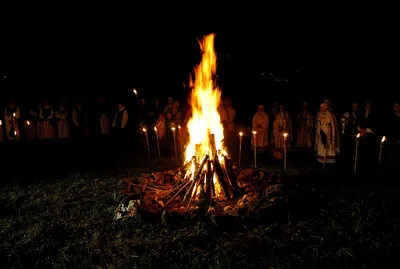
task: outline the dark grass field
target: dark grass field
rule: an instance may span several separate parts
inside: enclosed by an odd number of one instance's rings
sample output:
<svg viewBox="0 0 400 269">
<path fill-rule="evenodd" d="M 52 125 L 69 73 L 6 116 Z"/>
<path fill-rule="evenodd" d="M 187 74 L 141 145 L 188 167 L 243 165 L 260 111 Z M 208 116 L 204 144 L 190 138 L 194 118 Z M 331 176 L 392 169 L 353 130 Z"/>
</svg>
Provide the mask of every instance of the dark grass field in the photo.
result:
<svg viewBox="0 0 400 269">
<path fill-rule="evenodd" d="M 310 153 L 289 152 L 288 159 L 290 179 L 287 184 L 294 195 L 285 208 L 278 208 L 275 213 L 258 219 L 237 219 L 221 220 L 218 226 L 195 221 L 190 224 L 161 224 L 161 220 L 138 220 L 131 218 L 113 221 L 114 212 L 120 200 L 123 181 L 127 178 L 136 178 L 141 172 L 168 169 L 175 166 L 175 160 L 148 159 L 146 151 L 134 141 L 123 147 L 104 141 L 88 141 L 76 143 L 56 141 L 57 142 L 2 145 L 0 208 L 0 256 L 1 268 L 391 268 L 399 262 L 400 236 L 399 188 L 387 178 L 379 178 L 374 183 L 356 182 L 345 169 L 331 168 L 323 172 Z M 279 170 L 281 163 L 260 155 L 259 164 L 271 170 Z M 252 165 L 252 154 L 243 144 L 243 164 Z"/>
</svg>

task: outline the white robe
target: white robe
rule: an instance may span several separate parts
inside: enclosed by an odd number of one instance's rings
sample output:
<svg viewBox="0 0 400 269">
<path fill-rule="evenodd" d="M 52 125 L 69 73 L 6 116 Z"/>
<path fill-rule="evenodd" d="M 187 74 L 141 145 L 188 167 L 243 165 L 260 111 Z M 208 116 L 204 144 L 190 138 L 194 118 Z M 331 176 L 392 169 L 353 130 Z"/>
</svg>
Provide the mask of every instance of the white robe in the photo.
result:
<svg viewBox="0 0 400 269">
<path fill-rule="evenodd" d="M 340 151 L 339 131 L 336 119 L 332 112 L 328 111 L 319 114 L 319 116 L 317 120 L 316 133 L 315 149 L 317 152 L 317 160 L 322 163 L 336 163 L 336 156 Z M 321 131 L 325 133 L 327 138 L 326 147 L 323 144 L 321 138 Z"/>
<path fill-rule="evenodd" d="M 20 139 L 19 126 L 20 110 L 18 106 L 16 109 L 15 116 L 14 113 L 10 116 L 8 116 L 8 109 L 10 109 L 10 107 L 7 107 L 4 112 L 5 124 L 5 128 L 6 136 L 8 140 L 18 140 Z M 13 127 L 14 133 L 14 135 L 10 135 L 10 132 Z"/>
<path fill-rule="evenodd" d="M 252 125 L 252 130 L 257 132 L 256 135 L 256 151 L 259 151 L 258 152 L 267 150 L 268 144 L 268 137 L 269 121 L 269 117 L 267 113 L 263 112 L 258 112 L 253 116 Z M 254 149 L 254 136 L 251 140 L 251 149 Z"/>
<path fill-rule="evenodd" d="M 297 140 L 296 147 L 301 148 L 312 148 L 312 140 L 313 140 L 312 136 L 314 125 L 314 121 L 313 117 L 311 113 L 307 111 L 303 111 L 298 113 L 297 120 Z"/>
<path fill-rule="evenodd" d="M 274 128 L 273 133 L 274 131 L 274 136 L 275 148 L 278 149 L 284 148 L 284 138 L 283 134 L 288 132 L 288 135 L 286 143 L 286 147 L 290 147 L 292 136 L 292 124 L 290 116 L 288 112 L 282 113 L 278 112 L 275 116 L 274 125 L 273 123 Z"/>
</svg>

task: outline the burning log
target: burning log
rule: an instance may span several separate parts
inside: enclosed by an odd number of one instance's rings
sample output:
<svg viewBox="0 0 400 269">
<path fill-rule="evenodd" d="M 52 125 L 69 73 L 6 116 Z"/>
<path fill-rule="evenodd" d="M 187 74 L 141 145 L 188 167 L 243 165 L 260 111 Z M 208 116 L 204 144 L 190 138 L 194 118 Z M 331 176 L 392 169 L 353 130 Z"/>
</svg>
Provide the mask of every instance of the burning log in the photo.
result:
<svg viewBox="0 0 400 269">
<path fill-rule="evenodd" d="M 201 177 L 202 173 L 202 172 L 207 161 L 209 157 L 210 156 L 206 155 L 203 161 L 197 169 L 197 171 L 195 171 L 195 176 L 194 174 L 193 180 L 186 192 L 185 197 L 184 195 L 183 201 L 185 201 L 189 194 L 190 195 L 192 193 L 194 188 L 197 184 L 197 183 Z"/>
<path fill-rule="evenodd" d="M 234 191 L 237 191 L 239 188 L 237 181 L 237 176 L 233 168 L 233 163 L 232 159 L 227 156 L 224 156 L 225 170 L 226 173 L 232 187 Z"/>
<path fill-rule="evenodd" d="M 207 168 L 206 185 L 206 197 L 211 200 L 212 197 L 215 196 L 215 192 L 213 179 L 214 173 L 212 166 L 212 161 L 210 160 L 208 160 L 207 164 Z"/>
<path fill-rule="evenodd" d="M 231 198 L 231 195 L 229 191 L 227 181 L 226 183 L 225 178 L 223 170 L 218 158 L 218 154 L 216 152 L 216 156 L 214 160 L 214 170 L 217 176 L 218 183 L 219 183 L 223 191 L 226 198 L 229 199 Z"/>
</svg>

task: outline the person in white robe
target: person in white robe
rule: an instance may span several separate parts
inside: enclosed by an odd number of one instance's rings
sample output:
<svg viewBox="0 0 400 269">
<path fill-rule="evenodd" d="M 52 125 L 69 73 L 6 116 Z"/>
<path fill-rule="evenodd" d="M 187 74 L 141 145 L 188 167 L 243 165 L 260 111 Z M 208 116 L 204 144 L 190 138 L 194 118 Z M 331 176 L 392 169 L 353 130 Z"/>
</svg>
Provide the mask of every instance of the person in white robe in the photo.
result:
<svg viewBox="0 0 400 269">
<path fill-rule="evenodd" d="M 54 126 L 52 125 L 52 121 L 55 119 L 54 110 L 49 104 L 46 100 L 44 100 L 43 105 L 40 111 L 39 116 L 41 127 L 41 134 L 38 138 L 44 139 L 48 139 L 55 138 L 56 135 Z"/>
<path fill-rule="evenodd" d="M 8 140 L 19 140 L 20 138 L 19 125 L 20 114 L 20 110 L 19 106 L 17 106 L 15 101 L 11 100 L 9 102 L 9 106 L 5 109 L 4 113 L 5 125 L 6 136 Z"/>
<path fill-rule="evenodd" d="M 307 102 L 303 102 L 303 107 L 302 111 L 299 112 L 297 116 L 297 121 L 296 125 L 297 129 L 297 138 L 296 147 L 299 148 L 312 148 L 313 146 L 312 142 L 313 140 L 313 136 L 314 120 L 312 115 L 308 110 L 308 104 Z"/>
<path fill-rule="evenodd" d="M 340 150 L 340 146 L 339 131 L 337 122 L 336 118 L 333 113 L 329 109 L 329 104 L 325 102 L 320 105 L 320 111 L 319 116 L 317 120 L 316 132 L 315 149 L 317 153 L 317 160 L 323 164 L 328 163 L 335 163 L 337 154 L 339 154 Z"/>
<path fill-rule="evenodd" d="M 257 132 L 256 135 L 256 145 L 254 145 L 254 139 L 251 139 L 251 149 L 254 150 L 254 146 L 256 147 L 256 151 L 259 152 L 263 152 L 267 150 L 268 144 L 268 139 L 269 121 L 269 117 L 267 113 L 265 112 L 265 108 L 263 105 L 259 105 L 258 108 L 258 112 L 253 116 L 252 123 L 252 130 Z"/>
<path fill-rule="evenodd" d="M 88 122 L 86 109 L 84 107 L 84 103 L 85 102 L 81 101 L 77 103 L 75 108 L 72 113 L 72 116 L 74 137 L 80 139 L 84 138 L 89 136 Z"/>
<path fill-rule="evenodd" d="M 290 115 L 285 106 L 286 105 L 280 105 L 278 114 L 276 113 L 274 121 L 274 135 L 275 149 L 283 149 L 285 141 L 284 140 L 284 133 L 288 134 L 286 143 L 286 147 L 289 148 L 292 140 L 293 135 L 292 132 L 292 123 Z"/>
<path fill-rule="evenodd" d="M 67 109 L 66 109 L 64 104 L 62 103 L 60 103 L 59 108 L 56 112 L 56 114 L 55 115 L 58 121 L 58 137 L 61 139 L 69 138 L 70 134 L 70 128 L 68 120 L 68 114 Z"/>
</svg>

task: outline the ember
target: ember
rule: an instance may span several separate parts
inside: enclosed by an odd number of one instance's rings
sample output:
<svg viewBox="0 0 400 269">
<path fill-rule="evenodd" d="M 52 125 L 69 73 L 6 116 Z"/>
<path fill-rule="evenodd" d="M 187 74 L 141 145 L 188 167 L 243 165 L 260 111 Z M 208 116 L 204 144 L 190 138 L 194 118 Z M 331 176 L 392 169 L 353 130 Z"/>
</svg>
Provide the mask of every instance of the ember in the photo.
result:
<svg viewBox="0 0 400 269">
<path fill-rule="evenodd" d="M 190 103 L 192 110 L 192 117 L 188 123 L 189 141 L 185 149 L 185 180 L 190 180 L 184 199 L 190 198 L 199 199 L 200 197 L 212 199 L 229 199 L 233 197 L 234 193 L 238 188 L 236 180 L 236 176 L 233 170 L 233 161 L 228 157 L 223 141 L 224 141 L 223 128 L 218 111 L 219 104 L 221 99 L 221 92 L 213 79 L 216 73 L 216 54 L 214 48 L 214 42 L 215 34 L 211 34 L 199 41 L 200 47 L 202 51 L 202 59 L 199 65 L 195 67 L 194 73 L 195 77 L 191 79 L 191 84 L 193 88 L 190 99 Z"/>
</svg>

